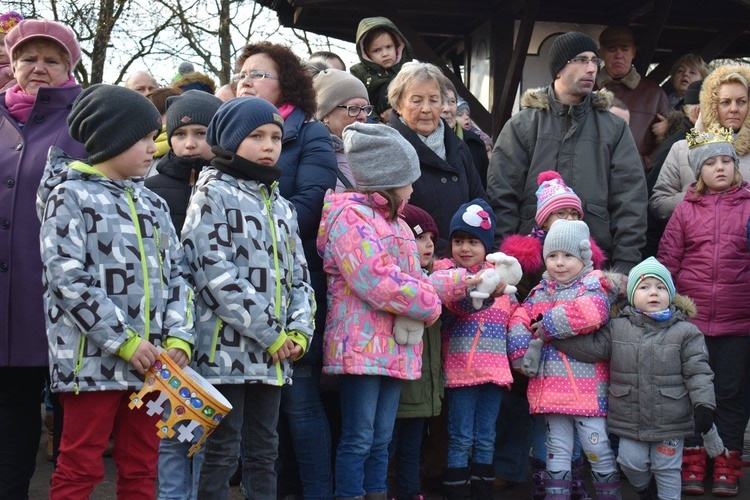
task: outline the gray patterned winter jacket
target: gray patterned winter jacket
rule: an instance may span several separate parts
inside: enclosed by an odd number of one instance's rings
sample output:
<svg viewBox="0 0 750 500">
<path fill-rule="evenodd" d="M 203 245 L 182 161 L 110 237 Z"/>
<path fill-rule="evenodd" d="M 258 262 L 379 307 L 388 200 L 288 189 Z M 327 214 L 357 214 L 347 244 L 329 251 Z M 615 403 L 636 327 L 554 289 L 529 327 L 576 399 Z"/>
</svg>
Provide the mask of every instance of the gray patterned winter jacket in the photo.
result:
<svg viewBox="0 0 750 500">
<path fill-rule="evenodd" d="M 191 200 L 182 234 L 183 245 L 196 292 L 196 370 L 210 382 L 216 384 L 264 383 L 279 386 L 291 383 L 292 370 L 290 361 L 285 359 L 274 364 L 270 352 L 275 352 L 289 337 L 306 349 L 313 335 L 315 303 L 308 268 L 299 236 L 296 213 L 291 203 L 280 196 L 276 182 L 270 189 L 256 181 L 239 179 L 207 167 L 201 174 Z"/>
<path fill-rule="evenodd" d="M 154 344 L 181 348 L 189 353 L 194 339 L 192 290 L 187 283 L 184 256 L 171 223 L 167 205 L 164 200 L 144 187 L 142 179 L 112 180 L 85 163 L 71 159 L 55 146 L 50 152 L 37 197 L 37 212 L 41 221 L 41 250 L 43 265 L 44 300 L 51 372 L 51 388 L 53 392 L 67 392 L 140 389 L 143 380 L 132 365 L 117 353 L 132 336 L 146 337 Z"/>
</svg>

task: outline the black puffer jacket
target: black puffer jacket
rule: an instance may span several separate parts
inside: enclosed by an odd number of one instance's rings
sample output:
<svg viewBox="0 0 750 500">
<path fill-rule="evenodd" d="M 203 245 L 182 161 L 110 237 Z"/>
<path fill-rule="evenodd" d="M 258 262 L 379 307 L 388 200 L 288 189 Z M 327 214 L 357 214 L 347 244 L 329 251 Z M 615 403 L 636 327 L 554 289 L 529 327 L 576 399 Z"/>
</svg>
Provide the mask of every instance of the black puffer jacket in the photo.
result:
<svg viewBox="0 0 750 500">
<path fill-rule="evenodd" d="M 184 224 L 189 201 L 199 174 L 203 167 L 210 163 L 202 158 L 177 157 L 171 149 L 156 166 L 158 174 L 146 179 L 145 186 L 165 200 L 170 209 L 170 214 L 176 233 L 179 239 Z"/>
</svg>

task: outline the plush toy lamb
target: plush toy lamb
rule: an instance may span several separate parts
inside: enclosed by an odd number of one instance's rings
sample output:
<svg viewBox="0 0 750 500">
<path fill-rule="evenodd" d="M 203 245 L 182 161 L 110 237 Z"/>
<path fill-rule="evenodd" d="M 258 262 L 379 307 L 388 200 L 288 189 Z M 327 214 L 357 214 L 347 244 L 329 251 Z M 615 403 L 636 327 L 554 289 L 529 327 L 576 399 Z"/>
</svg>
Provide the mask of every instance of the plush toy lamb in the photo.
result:
<svg viewBox="0 0 750 500">
<path fill-rule="evenodd" d="M 495 268 L 486 270 L 481 274 L 482 280 L 470 294 L 473 300 L 473 306 L 477 309 L 481 309 L 484 300 L 488 298 L 501 281 L 507 284 L 503 294 L 511 294 L 516 293 L 517 289 L 515 286 L 521 280 L 522 274 L 522 270 L 518 260 L 501 252 L 497 252 L 486 255 L 486 261 L 495 264 Z"/>
</svg>

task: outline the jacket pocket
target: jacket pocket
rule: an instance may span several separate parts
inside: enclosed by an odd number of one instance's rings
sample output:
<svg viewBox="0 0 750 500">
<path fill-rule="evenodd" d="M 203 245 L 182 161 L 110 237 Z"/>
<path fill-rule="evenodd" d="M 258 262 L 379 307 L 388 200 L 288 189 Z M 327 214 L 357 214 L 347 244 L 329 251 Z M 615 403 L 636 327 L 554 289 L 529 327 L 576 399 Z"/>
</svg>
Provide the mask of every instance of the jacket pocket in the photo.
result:
<svg viewBox="0 0 750 500">
<path fill-rule="evenodd" d="M 610 416 L 618 419 L 624 422 L 635 422 L 635 416 L 629 411 L 632 407 L 630 401 L 631 397 L 630 394 L 632 390 L 631 386 L 611 383 L 609 387 L 608 412 Z"/>
<path fill-rule="evenodd" d="M 667 387 L 659 387 L 659 392 L 662 396 L 662 400 L 660 406 L 660 421 L 664 423 L 672 423 L 687 420 L 692 420 L 692 407 L 686 386 L 669 386 Z"/>
<path fill-rule="evenodd" d="M 600 205 L 593 203 L 586 203 L 585 207 L 585 211 L 594 217 L 589 217 L 586 221 L 589 225 L 591 229 L 591 237 L 596 241 L 600 248 L 607 249 L 612 248 L 612 242 L 610 218 L 608 210 L 606 206 Z"/>
</svg>

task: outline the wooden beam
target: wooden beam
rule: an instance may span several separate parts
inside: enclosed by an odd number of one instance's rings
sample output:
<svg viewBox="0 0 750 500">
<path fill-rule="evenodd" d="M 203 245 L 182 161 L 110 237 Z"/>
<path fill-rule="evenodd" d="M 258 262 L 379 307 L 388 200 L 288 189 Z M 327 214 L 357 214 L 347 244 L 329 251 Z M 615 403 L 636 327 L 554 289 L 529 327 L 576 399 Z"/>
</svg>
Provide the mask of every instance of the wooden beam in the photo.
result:
<svg viewBox="0 0 750 500">
<path fill-rule="evenodd" d="M 497 136 L 505 123 L 511 117 L 513 104 L 521 77 L 536 19 L 541 1 L 537 0 L 528 0 L 525 5 L 521 15 L 520 27 L 512 51 L 511 59 L 506 71 L 504 80 L 500 95 L 497 94 L 497 85 L 495 85 L 495 92 L 493 102 L 493 125 L 492 132 L 493 138 Z M 502 68 L 496 67 L 493 76 L 498 78 L 502 73 Z M 511 21 L 511 37 L 513 32 Z"/>
<path fill-rule="evenodd" d="M 514 49 L 514 18 L 497 14 L 490 19 L 490 72 L 491 92 L 490 101 L 492 120 L 492 128 L 484 129 L 491 137 L 496 138 L 504 123 L 501 114 L 501 104 L 507 75 L 511 73 Z"/>
<path fill-rule="evenodd" d="M 638 47 L 637 54 L 634 63 L 637 72 L 641 75 L 645 75 L 652 60 L 657 45 L 668 16 L 671 6 L 672 0 L 657 0 L 654 4 L 653 10 L 648 15 L 648 21 L 642 38 Z"/>
<path fill-rule="evenodd" d="M 464 84 L 459 75 L 454 74 L 446 64 L 433 50 L 424 40 L 420 34 L 395 10 L 387 9 L 381 9 L 381 14 L 391 20 L 410 43 L 414 52 L 415 58 L 433 64 L 441 69 L 445 75 L 455 85 L 459 95 L 468 102 L 472 113 L 472 118 L 480 129 L 485 130 L 491 130 L 491 118 L 490 114 L 484 106 L 470 92 Z"/>
</svg>

